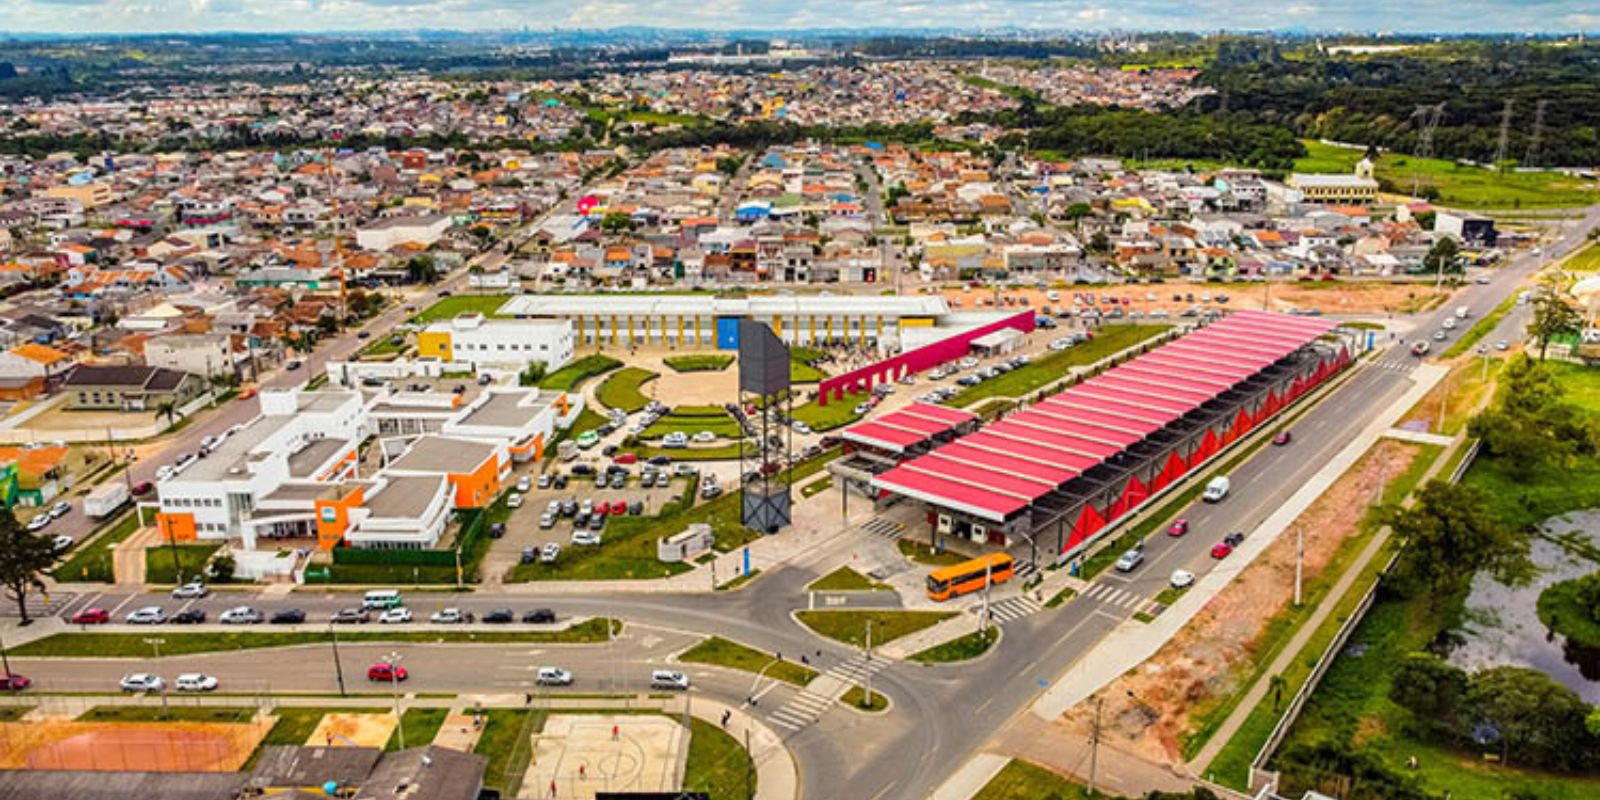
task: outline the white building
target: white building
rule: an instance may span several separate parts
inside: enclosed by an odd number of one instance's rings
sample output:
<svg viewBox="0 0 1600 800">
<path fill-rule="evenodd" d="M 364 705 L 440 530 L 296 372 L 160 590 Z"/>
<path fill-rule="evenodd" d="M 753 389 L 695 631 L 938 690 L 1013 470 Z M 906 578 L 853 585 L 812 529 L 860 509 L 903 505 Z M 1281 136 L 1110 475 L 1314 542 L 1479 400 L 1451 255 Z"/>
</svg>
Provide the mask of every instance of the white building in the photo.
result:
<svg viewBox="0 0 1600 800">
<path fill-rule="evenodd" d="M 488 319 L 480 314 L 464 314 L 444 322 L 438 322 L 419 332 L 417 338 L 419 358 L 434 358 L 445 362 L 514 367 L 518 369 L 533 361 L 541 361 L 552 371 L 572 360 L 574 348 L 573 327 L 569 321 L 546 319 Z"/>
<path fill-rule="evenodd" d="M 440 214 L 398 217 L 378 220 L 362 227 L 356 231 L 357 243 L 361 248 L 372 251 L 387 251 L 402 244 L 413 243 L 430 246 L 439 241 L 452 225 L 450 216 Z"/>
</svg>

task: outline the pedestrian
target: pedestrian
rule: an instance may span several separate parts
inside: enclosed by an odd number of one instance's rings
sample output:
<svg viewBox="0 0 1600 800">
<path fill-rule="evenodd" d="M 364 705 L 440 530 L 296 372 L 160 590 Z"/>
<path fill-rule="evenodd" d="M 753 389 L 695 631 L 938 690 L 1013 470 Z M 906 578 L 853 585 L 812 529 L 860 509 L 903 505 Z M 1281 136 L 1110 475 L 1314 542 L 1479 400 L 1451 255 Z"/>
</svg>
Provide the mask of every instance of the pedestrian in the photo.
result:
<svg viewBox="0 0 1600 800">
<path fill-rule="evenodd" d="M 612 734 L 612 740 L 615 741 L 619 740 L 619 736 L 620 732 L 618 725 L 613 725 Z"/>
<path fill-rule="evenodd" d="M 550 797 L 552 800 L 557 797 L 557 785 L 555 780 L 552 780 L 550 786 Z"/>
<path fill-rule="evenodd" d="M 580 780 L 586 780 L 586 765 L 580 764 L 578 769 L 579 775 Z"/>
<path fill-rule="evenodd" d="M 533 698 L 532 692 L 529 693 L 525 693 L 525 706 L 531 706 Z"/>
<path fill-rule="evenodd" d="M 809 665 L 810 663 L 808 656 L 806 654 L 802 654 L 801 659 L 801 663 L 804 665 Z"/>
<path fill-rule="evenodd" d="M 726 729 L 731 718 L 731 710 L 725 709 L 721 717 L 721 727 Z"/>
<path fill-rule="evenodd" d="M 326 734 L 326 745 L 331 747 L 333 742 L 333 735 L 331 732 Z"/>
</svg>

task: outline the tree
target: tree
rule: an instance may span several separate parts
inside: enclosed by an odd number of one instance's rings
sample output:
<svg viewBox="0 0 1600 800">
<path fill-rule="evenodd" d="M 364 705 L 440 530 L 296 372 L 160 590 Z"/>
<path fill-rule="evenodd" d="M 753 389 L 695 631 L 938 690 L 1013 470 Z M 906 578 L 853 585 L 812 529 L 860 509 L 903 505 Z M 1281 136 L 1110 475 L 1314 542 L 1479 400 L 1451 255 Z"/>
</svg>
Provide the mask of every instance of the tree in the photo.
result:
<svg viewBox="0 0 1600 800">
<path fill-rule="evenodd" d="M 1590 709 L 1590 713 L 1585 717 L 1585 728 L 1594 737 L 1600 738 L 1600 705 Z"/>
<path fill-rule="evenodd" d="M 1549 342 L 1558 337 L 1575 335 L 1581 332 L 1583 320 L 1577 308 L 1564 297 L 1558 285 L 1552 280 L 1545 280 L 1535 290 L 1531 301 L 1534 308 L 1534 317 L 1527 330 L 1540 342 L 1539 360 L 1544 362 Z"/>
<path fill-rule="evenodd" d="M 519 376 L 519 385 L 524 387 L 537 386 L 546 374 L 547 370 L 547 363 L 541 360 L 535 360 L 529 362 Z"/>
<path fill-rule="evenodd" d="M 1431 274 L 1454 273 L 1460 273 L 1464 271 L 1464 265 L 1459 254 L 1459 245 L 1453 237 L 1443 236 L 1436 240 L 1424 258 L 1423 265 L 1426 272 Z"/>
<path fill-rule="evenodd" d="M 1103 231 L 1096 231 L 1091 237 L 1088 246 L 1089 252 L 1103 255 L 1109 253 L 1111 249 L 1111 243 L 1108 235 Z"/>
<path fill-rule="evenodd" d="M 1497 525 L 1480 490 L 1472 487 L 1433 479 L 1422 487 L 1413 506 L 1390 508 L 1385 515 L 1393 533 L 1406 542 L 1397 564 L 1396 576 L 1414 590 L 1428 590 L 1430 605 L 1438 601 L 1447 589 L 1452 589 L 1479 569 L 1486 569 L 1504 581 L 1515 582 L 1525 579 L 1531 571 L 1525 539 Z"/>
<path fill-rule="evenodd" d="M 12 509 L 0 510 L 0 586 L 4 587 L 7 595 L 16 605 L 23 625 L 31 623 L 25 601 L 33 590 L 44 591 L 45 587 L 40 575 L 57 561 L 55 547 L 50 539 L 30 533 L 18 522 Z"/>
<path fill-rule="evenodd" d="M 1405 655 L 1395 669 L 1388 698 L 1430 724 L 1452 725 L 1468 686 L 1468 677 L 1466 672 L 1429 653 L 1416 652 Z"/>
<path fill-rule="evenodd" d="M 608 233 L 619 233 L 633 230 L 634 223 L 630 215 L 622 212 L 608 212 L 601 219 L 601 230 Z"/>
<path fill-rule="evenodd" d="M 165 417 L 167 419 L 169 427 L 175 424 L 178 407 L 174 401 L 170 400 L 162 400 L 157 403 L 154 409 L 155 414 L 158 419 Z"/>
<path fill-rule="evenodd" d="M 427 255 L 418 255 L 407 261 L 406 268 L 408 278 L 412 283 L 433 284 L 438 278 L 438 270 L 434 258 Z"/>
<path fill-rule="evenodd" d="M 236 573 L 237 563 L 232 553 L 225 551 L 213 558 L 208 567 L 208 571 L 212 580 L 218 583 L 227 583 L 232 581 Z"/>
<path fill-rule="evenodd" d="M 1471 677 L 1467 692 L 1467 705 L 1477 718 L 1494 725 L 1500 735 L 1503 760 L 1509 764 L 1513 754 L 1522 759 L 1567 767 L 1576 765 L 1583 758 L 1587 733 L 1585 721 L 1590 709 L 1576 693 L 1539 671 L 1522 667 L 1502 666 L 1481 671 Z"/>
<path fill-rule="evenodd" d="M 1592 622 L 1600 623 L 1600 572 L 1594 572 L 1579 578 L 1576 582 L 1575 596 L 1577 601 L 1583 608 Z"/>
</svg>

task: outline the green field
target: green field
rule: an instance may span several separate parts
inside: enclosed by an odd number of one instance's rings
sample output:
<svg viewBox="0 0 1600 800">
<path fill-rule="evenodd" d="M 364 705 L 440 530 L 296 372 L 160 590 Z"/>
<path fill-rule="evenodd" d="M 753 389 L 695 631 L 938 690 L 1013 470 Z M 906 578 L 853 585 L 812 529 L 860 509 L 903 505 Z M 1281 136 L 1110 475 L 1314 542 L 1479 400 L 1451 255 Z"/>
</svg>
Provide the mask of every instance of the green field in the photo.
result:
<svg viewBox="0 0 1600 800">
<path fill-rule="evenodd" d="M 720 438 L 736 439 L 742 437 L 743 432 L 736 420 L 724 410 L 717 408 L 713 414 L 684 414 L 675 409 L 659 419 L 639 434 L 640 439 L 658 439 L 671 432 L 679 432 L 692 436 L 703 431 L 712 433 Z"/>
<path fill-rule="evenodd" d="M 411 708 L 405 710 L 401 718 L 401 724 L 391 736 L 385 747 L 386 751 L 397 751 L 401 749 L 402 729 L 404 734 L 403 738 L 407 747 L 426 746 L 432 742 L 443 724 L 448 712 L 448 708 Z"/>
<path fill-rule="evenodd" d="M 826 372 L 800 359 L 791 356 L 790 378 L 792 383 L 807 384 L 819 382 L 828 376 Z"/>
<path fill-rule="evenodd" d="M 671 356 L 663 358 L 663 363 L 668 367 L 679 373 L 707 371 L 721 371 L 731 365 L 735 356 L 723 354 L 703 354 L 699 355 Z"/>
<path fill-rule="evenodd" d="M 1482 490 L 1492 510 L 1502 525 L 1518 530 L 1527 529 L 1555 516 L 1579 509 L 1600 507 L 1600 458 L 1579 454 L 1568 463 L 1539 465 L 1524 475 L 1518 475 L 1501 459 L 1488 454 L 1480 454 L 1462 480 L 1464 484 Z M 1600 370 L 1580 365 L 1560 362 L 1547 362 L 1547 367 L 1565 392 L 1567 401 L 1592 414 L 1600 414 Z"/>
<path fill-rule="evenodd" d="M 463 313 L 480 313 L 489 318 L 505 318 L 497 312 L 501 306 L 513 295 L 488 295 L 456 294 L 448 297 L 441 298 L 432 305 L 413 316 L 410 321 L 420 324 L 424 324 L 451 319 Z"/>
<path fill-rule="evenodd" d="M 817 579 L 806 587 L 806 591 L 893 591 L 892 587 L 870 579 L 848 566 L 842 566 L 832 572 Z"/>
<path fill-rule="evenodd" d="M 606 640 L 606 621 L 595 617 L 561 631 L 515 631 L 471 632 L 443 630 L 381 631 L 350 630 L 337 632 L 339 641 L 353 643 L 394 642 L 481 644 L 528 643 L 592 643 Z M 159 647 L 162 657 L 234 650 L 329 644 L 329 634 L 322 631 L 275 632 L 256 629 L 241 632 L 164 633 Z M 9 654 L 22 657 L 68 657 L 143 658 L 153 655 L 153 646 L 144 642 L 148 635 L 141 633 L 74 633 L 56 634 L 11 648 Z"/>
<path fill-rule="evenodd" d="M 921 565 L 932 567 L 938 567 L 954 565 L 970 559 L 970 557 L 952 550 L 945 550 L 937 553 L 932 546 L 902 538 L 896 541 L 898 548 L 902 555 Z"/>
<path fill-rule="evenodd" d="M 164 544 L 145 550 L 146 566 L 146 582 L 153 584 L 177 584 L 179 572 L 184 582 L 201 578 L 205 566 L 213 554 L 220 548 L 220 544 L 187 544 L 173 545 Z"/>
<path fill-rule="evenodd" d="M 1436 189 L 1442 205 L 1480 209 L 1553 208 L 1583 206 L 1600 201 L 1600 191 L 1582 188 L 1585 180 L 1551 172 L 1516 173 L 1461 165 L 1442 159 L 1421 159 L 1402 154 L 1384 153 L 1376 164 L 1376 176 L 1385 186 L 1398 193 L 1411 194 L 1414 180 L 1419 190 Z M 1364 153 L 1361 149 L 1332 146 L 1313 141 L 1304 141 L 1308 155 L 1296 161 L 1295 171 L 1350 174 Z"/>
<path fill-rule="evenodd" d="M 113 578 L 112 550 L 136 531 L 139 527 L 136 515 L 130 512 L 107 527 L 102 527 L 102 532 L 75 548 L 70 558 L 55 569 L 52 574 L 58 581 L 111 582 Z"/>
<path fill-rule="evenodd" d="M 711 798 L 740 798 L 756 796 L 756 769 L 742 743 L 729 733 L 712 724 L 696 718 L 691 718 L 689 749 L 683 780 L 683 789 L 703 792 Z"/>
<path fill-rule="evenodd" d="M 527 737 L 542 730 L 546 714 L 542 709 L 531 710 L 519 709 L 492 708 L 485 710 L 486 723 L 472 752 L 488 758 L 483 777 L 484 786 L 501 790 L 509 796 L 520 783 L 531 756 L 531 745 Z"/>
<path fill-rule="evenodd" d="M 818 671 L 791 661 L 774 662 L 774 655 L 716 636 L 706 639 L 678 656 L 678 660 L 687 663 L 705 663 L 756 674 L 765 669 L 765 676 L 797 686 L 805 686 L 818 676 Z"/>
<path fill-rule="evenodd" d="M 540 382 L 540 388 L 567 391 L 575 389 L 588 379 L 618 368 L 622 364 L 617 359 L 602 355 L 595 354 L 572 361 L 560 369 L 545 376 Z"/>
<path fill-rule="evenodd" d="M 624 410 L 631 413 L 643 409 L 651 400 L 640 390 L 644 384 L 658 377 L 657 373 L 637 367 L 625 367 L 611 374 L 597 389 L 595 396 L 600 403 L 608 408 Z"/>
<path fill-rule="evenodd" d="M 106 705 L 95 706 L 77 717 L 77 721 L 92 722 L 122 722 L 137 723 L 171 721 L 233 723 L 246 723 L 254 719 L 256 708 L 244 706 L 171 706 L 165 710 L 160 706 L 134 706 Z"/>
<path fill-rule="evenodd" d="M 999 639 L 999 629 L 992 626 L 984 631 L 976 631 L 918 652 L 908 658 L 913 661 L 929 664 L 956 663 L 970 660 L 986 653 Z"/>
<path fill-rule="evenodd" d="M 955 616 L 958 612 L 918 611 L 827 611 L 811 610 L 796 612 L 797 618 L 816 633 L 852 646 L 864 646 L 867 623 L 871 622 L 872 645 L 877 646 L 916 632 Z"/>
<path fill-rule="evenodd" d="M 793 407 L 791 416 L 809 426 L 813 431 L 820 432 L 832 430 L 851 424 L 863 417 L 853 409 L 864 400 L 864 396 L 858 397 L 847 395 L 843 399 L 833 400 L 826 406 L 821 406 L 814 400 Z"/>
<path fill-rule="evenodd" d="M 850 708 L 869 713 L 880 713 L 888 708 L 888 698 L 880 691 L 874 691 L 869 706 L 865 692 L 861 686 L 857 685 L 846 690 L 839 698 L 840 703 Z"/>
<path fill-rule="evenodd" d="M 1053 772 L 1020 759 L 1013 759 L 993 778 L 971 800 L 1086 800 L 1091 797 L 1084 788 Z M 1093 797 L 1106 797 L 1098 794 Z"/>
<path fill-rule="evenodd" d="M 1600 243 L 1594 243 L 1580 250 L 1563 263 L 1562 268 L 1568 271 L 1577 272 L 1589 272 L 1600 271 Z"/>
<path fill-rule="evenodd" d="M 1093 340 L 1036 358 L 1031 363 L 957 392 L 946 404 L 962 408 L 993 397 L 1021 398 L 1036 390 L 1067 377 L 1070 368 L 1089 365 L 1165 333 L 1171 325 L 1108 325 L 1096 331 Z"/>
</svg>

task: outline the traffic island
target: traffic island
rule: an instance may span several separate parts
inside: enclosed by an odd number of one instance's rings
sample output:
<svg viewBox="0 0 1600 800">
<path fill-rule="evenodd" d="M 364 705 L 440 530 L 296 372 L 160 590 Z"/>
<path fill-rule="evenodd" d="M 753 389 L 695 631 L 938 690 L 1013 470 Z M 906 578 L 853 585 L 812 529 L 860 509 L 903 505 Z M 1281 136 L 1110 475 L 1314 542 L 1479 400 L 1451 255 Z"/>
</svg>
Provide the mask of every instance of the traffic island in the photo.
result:
<svg viewBox="0 0 1600 800">
<path fill-rule="evenodd" d="M 814 633 L 856 647 L 863 647 L 869 643 L 875 647 L 912 634 L 956 616 L 958 612 L 922 611 L 852 611 L 809 610 L 794 612 L 794 617 Z"/>
<path fill-rule="evenodd" d="M 949 664 L 970 661 L 981 657 L 987 653 L 997 644 L 1001 637 L 1001 629 L 997 626 L 992 626 L 987 629 L 974 631 L 914 653 L 907 660 L 928 664 Z"/>
</svg>

